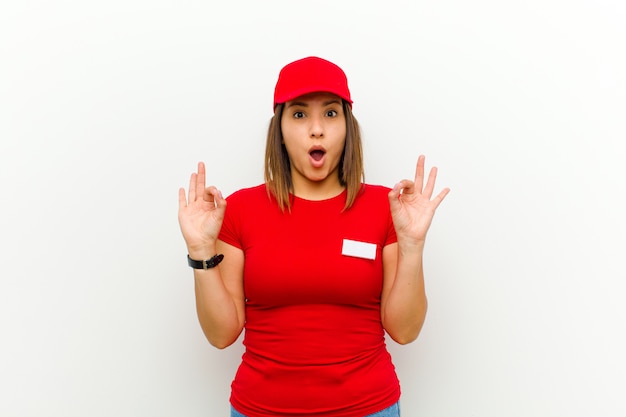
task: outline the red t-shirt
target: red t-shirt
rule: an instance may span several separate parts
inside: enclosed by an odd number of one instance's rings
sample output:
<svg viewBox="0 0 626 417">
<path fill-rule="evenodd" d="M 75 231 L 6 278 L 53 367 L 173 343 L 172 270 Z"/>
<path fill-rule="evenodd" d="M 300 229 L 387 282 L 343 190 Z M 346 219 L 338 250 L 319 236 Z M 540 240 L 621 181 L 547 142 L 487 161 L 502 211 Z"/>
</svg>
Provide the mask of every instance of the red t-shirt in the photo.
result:
<svg viewBox="0 0 626 417">
<path fill-rule="evenodd" d="M 229 197 L 220 239 L 243 250 L 245 256 L 244 273 L 244 288 L 246 300 L 245 353 L 232 385 L 231 402 L 235 409 L 249 417 L 308 416 L 363 417 L 393 405 L 400 398 L 400 387 L 391 358 L 386 348 L 380 312 L 380 306 L 383 276 L 382 248 L 396 241 L 387 195 L 389 188 L 365 184 L 351 209 L 344 211 L 346 192 L 328 200 L 310 201 L 295 197 L 290 211 L 282 212 L 273 197 L 268 197 L 265 185 L 238 191 Z M 345 239 L 363 243 L 376 259 L 341 254 Z"/>
</svg>

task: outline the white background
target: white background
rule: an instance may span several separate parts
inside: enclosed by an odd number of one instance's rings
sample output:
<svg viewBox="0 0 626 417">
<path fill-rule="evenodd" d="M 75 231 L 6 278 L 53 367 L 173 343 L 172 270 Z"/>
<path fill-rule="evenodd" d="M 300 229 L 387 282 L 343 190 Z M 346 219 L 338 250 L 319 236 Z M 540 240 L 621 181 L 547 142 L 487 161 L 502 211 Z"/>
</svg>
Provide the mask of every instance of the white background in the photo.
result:
<svg viewBox="0 0 626 417">
<path fill-rule="evenodd" d="M 206 343 L 195 316 L 192 276 L 177 222 L 177 194 L 200 159 L 207 161 L 209 179 L 226 193 L 262 182 L 263 150 L 275 79 L 283 64 L 313 54 L 335 61 L 347 72 L 364 136 L 367 182 L 392 186 L 399 178 L 412 177 L 415 161 L 421 152 L 440 169 L 439 186 L 452 189 L 431 227 L 426 254 L 429 313 L 421 337 L 408 347 L 389 343 L 403 387 L 403 416 L 622 416 L 626 414 L 625 200 L 626 74 L 626 5 L 622 0 L 404 1 L 120 1 L 20 1 L 0 5 L 0 416 L 227 416 L 230 383 L 242 352 L 241 342 L 222 352 Z"/>
</svg>

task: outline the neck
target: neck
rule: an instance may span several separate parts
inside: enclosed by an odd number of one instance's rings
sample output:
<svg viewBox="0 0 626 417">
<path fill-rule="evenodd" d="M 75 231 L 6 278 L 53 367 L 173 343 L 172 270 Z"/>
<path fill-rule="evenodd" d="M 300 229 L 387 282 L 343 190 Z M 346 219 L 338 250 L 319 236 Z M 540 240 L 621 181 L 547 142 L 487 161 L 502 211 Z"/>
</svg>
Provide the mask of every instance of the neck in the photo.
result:
<svg viewBox="0 0 626 417">
<path fill-rule="evenodd" d="M 338 178 L 332 180 L 328 178 L 322 181 L 294 181 L 294 194 L 295 196 L 303 199 L 316 201 L 329 199 L 335 197 L 344 191 L 345 187 L 340 184 Z"/>
</svg>

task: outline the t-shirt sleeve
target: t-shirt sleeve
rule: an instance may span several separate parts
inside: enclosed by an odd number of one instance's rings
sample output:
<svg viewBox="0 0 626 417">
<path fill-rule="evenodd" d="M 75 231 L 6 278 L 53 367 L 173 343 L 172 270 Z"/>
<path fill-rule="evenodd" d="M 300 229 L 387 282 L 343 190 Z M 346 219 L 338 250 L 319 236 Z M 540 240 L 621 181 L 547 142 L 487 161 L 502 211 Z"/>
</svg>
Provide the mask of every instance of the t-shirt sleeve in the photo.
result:
<svg viewBox="0 0 626 417">
<path fill-rule="evenodd" d="M 394 225 L 391 217 L 391 213 L 389 211 L 388 222 L 388 226 L 387 237 L 385 242 L 385 246 L 392 244 L 397 242 L 397 237 Z"/>
<path fill-rule="evenodd" d="M 386 203 L 387 205 L 387 215 L 388 219 L 387 234 L 384 246 L 386 246 L 397 242 L 397 237 L 395 229 L 391 215 L 391 213 L 388 207 L 388 203 Z"/>
<path fill-rule="evenodd" d="M 219 235 L 219 239 L 226 243 L 243 250 L 243 245 L 241 239 L 241 232 L 240 228 L 241 224 L 240 217 L 240 207 L 238 193 L 236 193 L 226 198 L 227 204 L 224 220 Z"/>
</svg>

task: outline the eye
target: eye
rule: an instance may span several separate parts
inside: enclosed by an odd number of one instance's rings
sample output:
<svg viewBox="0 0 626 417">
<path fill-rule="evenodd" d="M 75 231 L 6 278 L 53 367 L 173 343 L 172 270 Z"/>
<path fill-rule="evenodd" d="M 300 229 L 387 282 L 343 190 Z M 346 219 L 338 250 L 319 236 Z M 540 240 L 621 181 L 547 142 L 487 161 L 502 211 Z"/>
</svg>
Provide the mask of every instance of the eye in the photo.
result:
<svg viewBox="0 0 626 417">
<path fill-rule="evenodd" d="M 302 118 L 304 117 L 304 113 L 301 111 L 296 111 L 295 113 L 294 111 L 293 117 L 297 119 Z"/>
<path fill-rule="evenodd" d="M 326 112 L 326 116 L 329 117 L 335 117 L 339 114 L 338 113 L 336 110 L 329 110 Z"/>
</svg>

